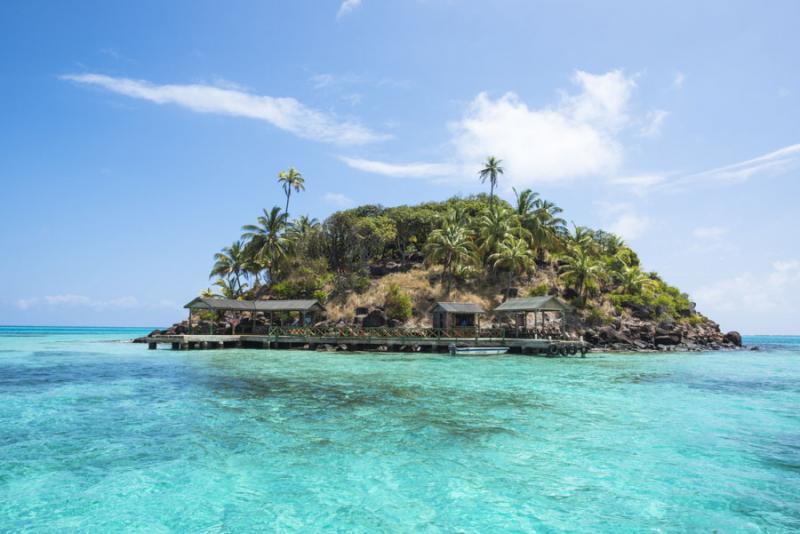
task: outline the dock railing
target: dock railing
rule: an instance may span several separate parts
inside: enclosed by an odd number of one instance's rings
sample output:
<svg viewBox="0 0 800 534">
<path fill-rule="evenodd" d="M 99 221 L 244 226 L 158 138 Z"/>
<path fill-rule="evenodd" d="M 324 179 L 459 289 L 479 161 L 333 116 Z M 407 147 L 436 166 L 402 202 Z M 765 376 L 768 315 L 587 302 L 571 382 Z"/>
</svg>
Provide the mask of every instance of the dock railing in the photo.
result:
<svg viewBox="0 0 800 534">
<path fill-rule="evenodd" d="M 564 339 L 563 335 L 556 332 L 543 332 L 531 330 L 522 331 L 512 328 L 492 327 L 488 328 L 466 327 L 435 328 L 429 327 L 395 327 L 391 326 L 367 327 L 354 325 L 307 326 L 274 326 L 266 327 L 264 335 L 277 339 L 286 337 L 295 338 L 363 339 L 368 341 L 386 339 L 405 341 L 412 341 L 416 339 L 435 339 L 440 340 L 495 339 L 499 341 L 504 341 L 508 338 L 519 339 L 549 339 L 553 340 Z"/>
</svg>

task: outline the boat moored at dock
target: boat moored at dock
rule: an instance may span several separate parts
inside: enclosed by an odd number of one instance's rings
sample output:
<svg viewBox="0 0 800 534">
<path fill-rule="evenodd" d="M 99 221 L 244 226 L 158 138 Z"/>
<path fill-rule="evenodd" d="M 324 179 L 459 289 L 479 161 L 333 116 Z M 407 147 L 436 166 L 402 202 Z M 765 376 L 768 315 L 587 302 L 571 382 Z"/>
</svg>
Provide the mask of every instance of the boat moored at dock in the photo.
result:
<svg viewBox="0 0 800 534">
<path fill-rule="evenodd" d="M 489 346 L 484 347 L 482 346 L 458 346 L 452 343 L 448 348 L 450 355 L 457 356 L 480 356 L 501 355 L 505 354 L 509 351 L 508 347 L 497 346 L 493 347 Z"/>
</svg>

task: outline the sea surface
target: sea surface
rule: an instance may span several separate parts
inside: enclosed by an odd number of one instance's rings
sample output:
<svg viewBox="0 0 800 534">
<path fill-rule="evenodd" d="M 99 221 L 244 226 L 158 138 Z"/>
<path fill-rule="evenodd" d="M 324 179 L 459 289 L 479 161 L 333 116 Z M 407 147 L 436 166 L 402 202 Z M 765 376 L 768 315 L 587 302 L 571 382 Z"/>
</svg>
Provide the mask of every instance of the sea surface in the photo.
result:
<svg viewBox="0 0 800 534">
<path fill-rule="evenodd" d="M 244 350 L 170 351 L 123 342 L 148 331 L 134 329 L 1 327 L 0 332 L 0 532 L 319 532 L 797 532 L 800 528 L 800 337 L 748 337 L 745 342 L 762 347 L 761 351 L 623 355 L 589 354 L 586 359 L 513 356 L 460 358 L 425 354 L 358 354 Z"/>
</svg>

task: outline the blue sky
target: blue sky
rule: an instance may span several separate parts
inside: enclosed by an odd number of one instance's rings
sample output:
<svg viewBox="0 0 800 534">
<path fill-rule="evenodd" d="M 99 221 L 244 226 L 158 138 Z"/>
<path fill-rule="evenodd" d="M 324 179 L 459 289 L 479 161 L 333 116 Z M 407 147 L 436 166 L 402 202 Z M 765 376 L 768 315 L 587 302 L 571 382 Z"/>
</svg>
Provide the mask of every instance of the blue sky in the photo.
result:
<svg viewBox="0 0 800 534">
<path fill-rule="evenodd" d="M 235 239 L 263 208 L 284 202 L 274 175 L 293 164 L 304 172 L 308 190 L 292 199 L 293 210 L 322 218 L 336 209 L 364 203 L 401 204 L 480 192 L 476 162 L 494 153 L 507 163 L 499 194 L 512 199 L 511 187 L 531 187 L 563 207 L 569 220 L 622 233 L 650 268 L 691 295 L 700 309 L 728 328 L 750 333 L 798 333 L 800 320 L 800 71 L 798 65 L 800 6 L 797 2 L 516 2 L 330 0 L 297 2 L 3 2 L 0 6 L 0 112 L 0 179 L 2 183 L 0 324 L 164 325 L 185 316 L 180 306 L 206 287 L 212 254 Z"/>
</svg>

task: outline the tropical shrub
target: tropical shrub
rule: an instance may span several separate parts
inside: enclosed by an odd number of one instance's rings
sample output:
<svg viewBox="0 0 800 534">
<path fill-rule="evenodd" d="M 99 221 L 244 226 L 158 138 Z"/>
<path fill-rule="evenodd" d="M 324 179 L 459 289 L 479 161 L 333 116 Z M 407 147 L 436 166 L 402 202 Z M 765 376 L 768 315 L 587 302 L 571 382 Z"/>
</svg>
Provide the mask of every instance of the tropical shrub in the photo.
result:
<svg viewBox="0 0 800 534">
<path fill-rule="evenodd" d="M 412 317 L 413 308 L 411 299 L 409 295 L 401 291 L 398 285 L 392 284 L 389 288 L 384 301 L 384 310 L 388 318 L 404 322 Z"/>
</svg>

